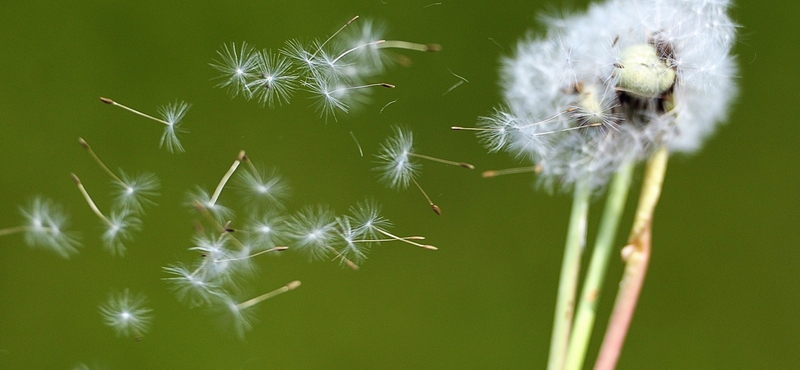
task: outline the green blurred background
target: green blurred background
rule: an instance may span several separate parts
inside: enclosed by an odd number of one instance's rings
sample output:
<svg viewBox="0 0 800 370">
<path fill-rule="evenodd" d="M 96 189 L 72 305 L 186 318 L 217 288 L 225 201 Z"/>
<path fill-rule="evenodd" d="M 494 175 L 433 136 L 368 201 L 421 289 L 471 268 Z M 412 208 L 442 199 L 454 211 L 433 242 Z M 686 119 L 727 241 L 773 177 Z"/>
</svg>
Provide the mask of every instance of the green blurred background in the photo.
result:
<svg viewBox="0 0 800 370">
<path fill-rule="evenodd" d="M 506 154 L 488 155 L 472 134 L 448 130 L 453 125 L 470 126 L 500 101 L 497 79 L 498 59 L 510 53 L 516 40 L 535 25 L 536 14 L 548 9 L 585 9 L 584 1 L 562 5 L 556 2 L 300 1 L 247 2 L 145 1 L 3 1 L 0 5 L 0 174 L 0 228 L 21 224 L 18 207 L 39 193 L 63 203 L 71 213 L 73 229 L 82 231 L 85 247 L 69 261 L 47 251 L 27 248 L 19 234 L 0 238 L 0 369 L 69 369 L 79 363 L 110 369 L 280 369 L 541 368 L 545 366 L 570 196 L 537 191 L 528 175 L 481 180 L 480 170 L 516 166 Z M 800 216 L 800 185 L 797 148 L 800 126 L 786 109 L 800 104 L 796 21 L 799 6 L 739 0 L 730 14 L 742 25 L 736 50 L 741 68 L 741 94 L 726 124 L 694 158 L 673 158 L 656 217 L 652 263 L 619 369 L 796 368 L 800 362 Z M 183 204 L 185 191 L 198 184 L 212 189 L 241 148 L 254 160 L 277 167 L 294 189 L 289 209 L 322 202 L 340 211 L 368 196 L 380 201 L 399 234 L 422 234 L 441 249 L 433 252 L 391 243 L 375 249 L 360 271 L 345 270 L 332 263 L 309 263 L 299 255 L 262 259 L 260 279 L 246 289 L 253 296 L 299 278 L 302 288 L 259 305 L 256 328 L 241 341 L 218 326 L 212 314 L 180 305 L 163 281 L 162 265 L 190 260 L 191 216 Z M 336 122 L 318 119 L 300 94 L 290 105 L 274 109 L 227 96 L 224 90 L 214 88 L 216 73 L 209 65 L 223 43 L 246 41 L 260 48 L 279 48 L 287 38 L 325 37 L 354 15 L 385 22 L 390 38 L 442 44 L 438 54 L 406 53 L 414 62 L 409 68 L 394 68 L 384 78 L 398 88 L 374 93 L 372 103 Z M 83 136 L 112 168 L 155 172 L 162 181 L 161 195 L 125 258 L 113 257 L 100 248 L 101 229 L 68 176 L 77 172 L 101 206 L 108 203 L 107 179 L 76 142 Z M 377 184 L 372 156 L 395 123 L 414 129 L 419 152 L 475 163 L 476 172 L 425 163 L 420 181 L 444 211 L 437 218 L 413 188 L 399 193 Z M 155 315 L 153 326 L 142 342 L 116 337 L 102 322 L 97 309 L 112 288 L 146 293 Z M 98 102 L 102 95 L 147 112 L 176 99 L 194 104 L 185 119 L 185 154 L 172 154 L 157 148 L 160 131 L 156 124 Z M 604 328 L 622 263 L 614 258 L 597 332 Z M 600 198 L 593 205 L 592 235 L 603 203 Z M 445 94 L 458 80 L 453 73 L 470 80 Z M 590 363 L 601 339 L 596 335 L 590 349 Z M 357 137 L 365 153 L 362 158 L 351 135 Z"/>
</svg>

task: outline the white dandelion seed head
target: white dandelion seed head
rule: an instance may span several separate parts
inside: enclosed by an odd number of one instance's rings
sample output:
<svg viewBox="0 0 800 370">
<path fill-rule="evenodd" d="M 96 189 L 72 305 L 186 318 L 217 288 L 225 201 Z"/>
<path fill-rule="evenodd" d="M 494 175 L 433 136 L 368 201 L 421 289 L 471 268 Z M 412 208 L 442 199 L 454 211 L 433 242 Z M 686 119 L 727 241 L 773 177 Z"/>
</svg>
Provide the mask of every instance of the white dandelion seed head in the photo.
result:
<svg viewBox="0 0 800 370">
<path fill-rule="evenodd" d="M 519 42 L 514 56 L 504 58 L 501 74 L 505 105 L 490 116 L 481 118 L 479 137 L 491 152 L 504 149 L 519 157 L 527 157 L 541 167 L 543 184 L 568 188 L 578 179 L 589 177 L 594 188 L 602 188 L 614 171 L 627 161 L 647 159 L 658 147 L 666 146 L 673 152 L 689 153 L 698 150 L 703 142 L 726 117 L 729 106 L 736 94 L 734 79 L 737 69 L 731 51 L 737 26 L 727 15 L 728 1 L 687 0 L 667 1 L 637 0 L 611 0 L 590 5 L 585 13 L 541 18 L 548 30 L 544 36 L 529 36 Z"/>
</svg>

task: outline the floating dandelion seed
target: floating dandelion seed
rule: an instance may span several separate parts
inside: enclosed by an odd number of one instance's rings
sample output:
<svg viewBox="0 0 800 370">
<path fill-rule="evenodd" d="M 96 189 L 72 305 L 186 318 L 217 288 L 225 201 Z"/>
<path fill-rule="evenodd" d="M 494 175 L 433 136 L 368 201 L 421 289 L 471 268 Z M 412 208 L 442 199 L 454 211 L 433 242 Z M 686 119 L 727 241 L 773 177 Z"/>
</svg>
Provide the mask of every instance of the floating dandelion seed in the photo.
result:
<svg viewBox="0 0 800 370">
<path fill-rule="evenodd" d="M 228 327 L 232 328 L 238 337 L 243 339 L 246 332 L 252 329 L 252 325 L 255 318 L 253 310 L 256 305 L 276 296 L 295 289 L 301 285 L 301 281 L 293 281 L 288 284 L 280 288 L 242 302 L 238 302 L 228 295 L 221 295 L 216 301 L 215 310 L 222 316 L 222 320 Z"/>
<path fill-rule="evenodd" d="M 79 253 L 77 248 L 81 246 L 78 235 L 71 231 L 67 230 L 69 217 L 63 210 L 61 206 L 49 199 L 41 197 L 34 197 L 28 204 L 20 209 L 26 223 L 20 226 L 0 229 L 0 236 L 23 232 L 25 241 L 30 247 L 40 247 L 48 249 L 58 254 L 64 258 L 68 258 L 72 255 Z"/>
<path fill-rule="evenodd" d="M 227 88 L 232 98 L 242 93 L 249 100 L 254 94 L 250 87 L 251 81 L 257 74 L 257 69 L 259 65 L 259 55 L 251 46 L 244 42 L 238 46 L 234 43 L 223 45 L 222 50 L 216 52 L 222 60 L 216 60 L 210 65 L 223 74 L 220 76 L 221 82 L 217 83 L 217 87 Z"/>
<path fill-rule="evenodd" d="M 386 184 L 391 188 L 399 190 L 406 189 L 411 182 L 420 190 L 435 213 L 441 214 L 440 208 L 432 202 L 432 201 L 416 180 L 419 174 L 421 165 L 412 161 L 412 158 L 418 158 L 445 164 L 457 166 L 469 169 L 474 169 L 474 166 L 468 163 L 451 161 L 416 153 L 413 147 L 413 135 L 411 131 L 394 126 L 394 135 L 389 137 L 380 147 L 379 153 L 376 155 L 379 166 L 374 169 L 381 172 L 380 180 Z"/>
<path fill-rule="evenodd" d="M 93 213 L 102 221 L 105 227 L 105 231 L 102 238 L 106 249 L 113 255 L 118 256 L 124 256 L 126 249 L 124 242 L 131 241 L 133 237 L 132 233 L 141 229 L 141 222 L 139 218 L 126 209 L 112 211 L 110 217 L 107 217 L 97 206 L 80 180 L 75 174 L 70 174 Z"/>
<path fill-rule="evenodd" d="M 188 132 L 181 127 L 183 117 L 190 107 L 188 103 L 176 101 L 163 106 L 158 109 L 162 117 L 161 119 L 151 116 L 121 104 L 111 99 L 101 97 L 100 100 L 104 103 L 122 108 L 130 112 L 149 119 L 164 125 L 164 130 L 160 139 L 159 147 L 166 147 L 169 152 L 184 152 L 184 149 L 177 134 Z"/>
<path fill-rule="evenodd" d="M 138 340 L 146 333 L 149 328 L 152 321 L 152 309 L 145 307 L 147 300 L 143 294 L 132 294 L 127 288 L 121 292 L 112 292 L 107 301 L 100 306 L 100 312 L 106 325 L 114 329 L 118 336 L 133 336 Z"/>
<path fill-rule="evenodd" d="M 156 204 L 151 198 L 158 195 L 157 190 L 160 186 L 160 181 L 153 173 L 143 173 L 136 175 L 130 175 L 121 170 L 119 176 L 113 173 L 102 161 L 83 138 L 79 138 L 79 143 L 90 155 L 101 168 L 107 174 L 112 178 L 112 182 L 115 188 L 115 201 L 118 206 L 133 213 L 144 213 L 144 206 L 151 206 Z"/>
</svg>

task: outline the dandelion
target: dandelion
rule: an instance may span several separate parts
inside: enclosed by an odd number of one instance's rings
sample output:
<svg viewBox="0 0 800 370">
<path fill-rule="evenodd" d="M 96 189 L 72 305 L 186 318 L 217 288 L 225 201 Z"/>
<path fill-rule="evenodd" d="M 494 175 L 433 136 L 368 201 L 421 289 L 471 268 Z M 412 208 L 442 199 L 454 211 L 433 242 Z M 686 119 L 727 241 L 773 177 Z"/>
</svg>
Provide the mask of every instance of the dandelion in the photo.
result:
<svg viewBox="0 0 800 370">
<path fill-rule="evenodd" d="M 253 311 L 254 307 L 266 300 L 286 292 L 296 289 L 301 285 L 301 281 L 293 281 L 282 287 L 253 298 L 240 302 L 238 302 L 228 295 L 221 295 L 217 301 L 216 310 L 221 316 L 223 321 L 231 327 L 239 338 L 244 338 L 244 334 L 248 331 L 252 329 L 252 324 L 255 319 Z"/>
<path fill-rule="evenodd" d="M 126 249 L 124 243 L 133 239 L 132 233 L 141 229 L 141 222 L 139 218 L 126 209 L 112 211 L 109 218 L 99 209 L 78 177 L 74 173 L 70 175 L 92 211 L 103 223 L 106 228 L 102 238 L 104 242 L 105 247 L 112 255 L 121 256 L 125 255 Z"/>
<path fill-rule="evenodd" d="M 78 235 L 71 231 L 67 231 L 69 216 L 63 210 L 61 206 L 49 199 L 41 197 L 34 197 L 28 205 L 20 209 L 26 223 L 20 226 L 0 229 L 0 236 L 8 235 L 23 232 L 26 244 L 32 247 L 41 247 L 49 249 L 64 258 L 69 258 L 72 254 L 77 254 L 80 244 Z"/>
<path fill-rule="evenodd" d="M 441 214 L 440 208 L 434 204 L 428 195 L 419 184 L 416 179 L 419 174 L 421 165 L 417 162 L 413 162 L 412 158 L 423 159 L 449 165 L 453 165 L 470 169 L 474 169 L 474 166 L 468 163 L 451 161 L 416 153 L 413 147 L 413 132 L 394 126 L 394 136 L 390 136 L 385 143 L 381 144 L 379 153 L 376 155 L 379 166 L 373 169 L 381 172 L 380 180 L 392 188 L 399 190 L 407 188 L 410 183 L 414 184 L 424 196 L 431 207 L 436 214 Z"/>
<path fill-rule="evenodd" d="M 730 54 L 737 26 L 727 16 L 728 1 L 682 0 L 678 1 L 610 0 L 590 6 L 585 14 L 542 18 L 549 31 L 543 36 L 526 38 L 519 42 L 514 56 L 505 58 L 501 72 L 505 103 L 491 115 L 480 119 L 477 128 L 453 128 L 477 131 L 479 138 L 490 151 L 505 150 L 517 157 L 529 159 L 534 166 L 491 173 L 536 172 L 542 185 L 574 191 L 573 209 L 568 233 L 557 300 L 548 369 L 581 369 L 595 315 L 597 296 L 603 281 L 609 255 L 629 187 L 633 164 L 647 160 L 645 180 L 625 259 L 628 264 L 611 321 L 595 369 L 609 369 L 614 367 L 639 291 L 649 257 L 652 214 L 658 198 L 669 153 L 691 153 L 697 151 L 703 142 L 726 117 L 728 108 L 736 93 L 733 77 L 736 72 L 734 57 Z M 609 195 L 577 313 L 573 323 L 582 247 L 585 243 L 589 197 L 609 186 Z"/>
<path fill-rule="evenodd" d="M 152 321 L 152 310 L 145 306 L 147 302 L 146 297 L 142 294 L 132 294 L 127 288 L 121 292 L 112 292 L 106 302 L 100 305 L 100 312 L 103 318 L 104 323 L 115 331 L 118 336 L 132 336 L 139 340 L 146 333 L 150 326 Z"/>
<path fill-rule="evenodd" d="M 153 173 L 143 173 L 136 175 L 130 175 L 121 170 L 119 176 L 110 170 L 96 154 L 89 145 L 83 138 L 79 138 L 79 143 L 90 155 L 106 174 L 110 176 L 115 189 L 115 201 L 119 207 L 130 211 L 134 213 L 144 213 L 144 206 L 151 206 L 156 204 L 151 198 L 158 195 L 157 190 L 160 186 L 160 181 Z"/>
<path fill-rule="evenodd" d="M 157 118 L 128 107 L 108 98 L 101 97 L 100 100 L 104 103 L 111 105 L 117 106 L 126 110 L 164 125 L 164 130 L 160 139 L 159 147 L 166 147 L 169 152 L 184 152 L 184 149 L 177 135 L 187 132 L 181 127 L 183 117 L 190 107 L 189 103 L 177 101 L 158 108 L 162 118 Z"/>
</svg>

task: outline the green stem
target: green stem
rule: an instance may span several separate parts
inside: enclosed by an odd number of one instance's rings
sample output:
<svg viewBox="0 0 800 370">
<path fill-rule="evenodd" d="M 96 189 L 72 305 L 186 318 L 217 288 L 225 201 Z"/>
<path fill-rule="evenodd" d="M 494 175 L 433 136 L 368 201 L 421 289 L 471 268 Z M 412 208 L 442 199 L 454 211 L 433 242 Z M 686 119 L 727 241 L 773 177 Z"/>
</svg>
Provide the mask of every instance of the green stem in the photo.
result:
<svg viewBox="0 0 800 370">
<path fill-rule="evenodd" d="M 619 357 L 640 293 L 649 263 L 651 251 L 651 242 L 652 220 L 655 208 L 660 196 L 668 160 L 668 153 L 666 148 L 661 148 L 653 156 L 648 163 L 633 225 L 628 241 L 628 245 L 623 248 L 622 255 L 626 265 L 609 322 L 594 369 L 599 370 L 613 370 Z"/>
<path fill-rule="evenodd" d="M 587 348 L 596 316 L 597 305 L 607 269 L 608 261 L 612 251 L 620 219 L 623 213 L 630 187 L 633 170 L 633 163 L 628 163 L 619 169 L 612 180 L 592 256 L 580 297 L 571 335 L 570 334 L 565 370 L 577 370 L 582 368 Z"/>
<path fill-rule="evenodd" d="M 560 278 L 548 364 L 548 370 L 562 370 L 564 365 L 574 308 L 580 265 L 581 253 L 585 243 L 586 228 L 589 200 L 591 194 L 588 177 L 578 181 L 575 186 L 574 195 Z"/>
</svg>

